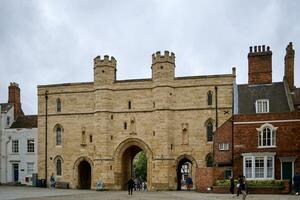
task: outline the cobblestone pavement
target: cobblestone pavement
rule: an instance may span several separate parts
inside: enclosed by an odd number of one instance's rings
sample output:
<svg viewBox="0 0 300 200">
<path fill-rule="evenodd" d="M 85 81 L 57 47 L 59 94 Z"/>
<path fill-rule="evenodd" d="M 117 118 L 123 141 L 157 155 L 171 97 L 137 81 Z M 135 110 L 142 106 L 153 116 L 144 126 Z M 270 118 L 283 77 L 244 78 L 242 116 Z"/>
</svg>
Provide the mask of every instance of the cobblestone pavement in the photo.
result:
<svg viewBox="0 0 300 200">
<path fill-rule="evenodd" d="M 20 187 L 0 186 L 0 200 L 18 199 L 37 200 L 47 199 L 52 200 L 74 200 L 72 199 L 85 200 L 126 200 L 128 199 L 133 200 L 146 200 L 153 199 L 158 200 L 162 199 L 171 200 L 225 200 L 232 199 L 231 194 L 208 194 L 184 191 L 180 192 L 176 191 L 146 192 L 134 192 L 132 196 L 129 196 L 126 191 L 110 191 L 98 192 L 90 190 L 68 190 L 56 189 L 52 190 L 44 188 Z M 300 200 L 300 196 L 290 195 L 249 195 L 246 200 Z M 237 198 L 236 197 L 234 199 L 243 199 L 241 197 Z"/>
</svg>

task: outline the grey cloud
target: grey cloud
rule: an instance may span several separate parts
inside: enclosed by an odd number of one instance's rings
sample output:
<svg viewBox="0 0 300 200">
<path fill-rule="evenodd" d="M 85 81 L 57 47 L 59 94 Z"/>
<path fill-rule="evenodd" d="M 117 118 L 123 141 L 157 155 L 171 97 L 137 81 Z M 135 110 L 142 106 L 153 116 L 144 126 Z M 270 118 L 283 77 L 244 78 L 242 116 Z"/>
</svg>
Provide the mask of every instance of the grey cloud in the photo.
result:
<svg viewBox="0 0 300 200">
<path fill-rule="evenodd" d="M 232 66 L 237 66 L 237 79 L 238 83 L 247 83 L 247 55 L 249 46 L 263 44 L 270 45 L 273 52 L 273 81 L 281 81 L 283 74 L 283 60 L 286 46 L 291 40 L 296 50 L 295 77 L 297 86 L 300 86 L 300 71 L 297 53 L 300 49 L 300 43 L 299 39 L 300 27 L 298 22 L 300 5 L 299 1 L 234 1 L 204 1 L 156 0 L 108 1 L 84 0 L 42 1 L 33 0 L 23 1 L 17 1 L 1 0 L 0 6 L 0 102 L 7 102 L 7 87 L 12 80 L 19 83 L 21 88 L 23 108 L 26 114 L 37 113 L 37 106 L 36 85 L 41 84 L 50 84 L 54 83 L 92 81 L 93 77 L 92 61 L 95 56 L 107 54 L 114 56 L 118 62 L 117 79 L 145 78 L 151 76 L 151 54 L 159 50 L 170 50 L 176 54 L 176 75 L 181 76 L 205 74 L 230 73 Z"/>
</svg>

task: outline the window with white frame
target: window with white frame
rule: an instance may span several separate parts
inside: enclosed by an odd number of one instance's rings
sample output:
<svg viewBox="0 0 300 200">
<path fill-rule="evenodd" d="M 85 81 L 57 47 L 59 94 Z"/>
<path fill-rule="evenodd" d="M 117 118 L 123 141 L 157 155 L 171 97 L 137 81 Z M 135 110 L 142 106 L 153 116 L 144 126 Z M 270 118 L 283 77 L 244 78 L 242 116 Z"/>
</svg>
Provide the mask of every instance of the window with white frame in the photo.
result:
<svg viewBox="0 0 300 200">
<path fill-rule="evenodd" d="M 277 127 L 272 126 L 272 125 L 267 123 L 267 124 L 262 125 L 261 127 L 257 129 L 258 133 L 258 147 L 276 147 L 276 133 Z"/>
<path fill-rule="evenodd" d="M 219 150 L 224 151 L 225 150 L 229 150 L 229 144 L 227 143 L 220 143 L 219 146 Z"/>
<path fill-rule="evenodd" d="M 30 153 L 34 153 L 34 139 L 28 139 L 27 142 L 27 152 Z"/>
<path fill-rule="evenodd" d="M 12 153 L 19 153 L 19 141 L 17 140 L 12 140 Z"/>
<path fill-rule="evenodd" d="M 269 100 L 267 99 L 260 99 L 258 100 L 257 100 L 255 104 L 256 104 L 256 113 L 268 113 L 269 111 Z"/>
<path fill-rule="evenodd" d="M 34 172 L 34 162 L 28 162 L 27 165 L 27 175 L 32 175 Z"/>
<path fill-rule="evenodd" d="M 249 179 L 274 179 L 274 157 L 275 153 L 270 153 L 272 154 L 262 155 L 248 155 L 243 157 L 243 170 L 246 178 Z"/>
</svg>

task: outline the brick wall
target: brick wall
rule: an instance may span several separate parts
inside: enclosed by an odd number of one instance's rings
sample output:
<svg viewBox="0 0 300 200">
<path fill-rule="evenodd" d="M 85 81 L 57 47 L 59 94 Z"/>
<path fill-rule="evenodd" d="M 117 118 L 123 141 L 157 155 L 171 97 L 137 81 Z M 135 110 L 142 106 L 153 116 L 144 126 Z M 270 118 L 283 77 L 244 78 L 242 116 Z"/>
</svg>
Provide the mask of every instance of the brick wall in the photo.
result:
<svg viewBox="0 0 300 200">
<path fill-rule="evenodd" d="M 292 121 L 288 122 L 288 120 L 300 120 L 300 112 L 291 112 L 287 113 L 266 114 L 244 115 L 239 115 L 235 116 L 234 135 L 234 171 L 233 169 L 235 175 L 242 174 L 243 171 L 242 166 L 243 166 L 241 153 L 256 152 L 276 152 L 275 161 L 275 178 L 280 180 L 281 176 L 281 166 L 280 162 L 279 157 L 298 157 L 295 162 L 295 173 L 300 173 L 300 163 L 299 159 L 300 151 L 300 121 Z M 257 129 L 267 122 L 278 128 L 276 132 L 276 148 L 258 148 L 258 133 Z M 246 124 L 235 124 L 241 122 L 253 122 Z"/>
</svg>

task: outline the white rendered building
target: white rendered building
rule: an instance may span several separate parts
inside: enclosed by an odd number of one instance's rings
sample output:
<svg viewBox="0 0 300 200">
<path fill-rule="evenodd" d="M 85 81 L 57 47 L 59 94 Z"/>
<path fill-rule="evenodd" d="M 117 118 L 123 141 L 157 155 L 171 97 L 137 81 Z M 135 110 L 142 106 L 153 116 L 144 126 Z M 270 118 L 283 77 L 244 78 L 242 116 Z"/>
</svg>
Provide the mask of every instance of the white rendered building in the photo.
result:
<svg viewBox="0 0 300 200">
<path fill-rule="evenodd" d="M 7 144 L 7 160 L 6 164 L 7 170 L 7 174 L 6 180 L 8 183 L 13 182 L 19 182 L 22 184 L 32 185 L 32 174 L 37 172 L 37 115 L 33 116 L 24 116 L 20 117 L 14 122 L 10 128 L 5 129 L 4 133 Z"/>
</svg>

